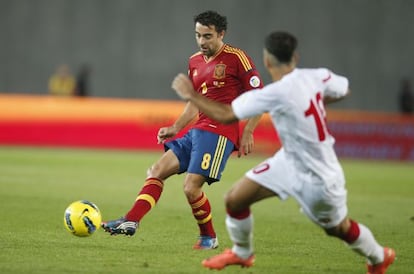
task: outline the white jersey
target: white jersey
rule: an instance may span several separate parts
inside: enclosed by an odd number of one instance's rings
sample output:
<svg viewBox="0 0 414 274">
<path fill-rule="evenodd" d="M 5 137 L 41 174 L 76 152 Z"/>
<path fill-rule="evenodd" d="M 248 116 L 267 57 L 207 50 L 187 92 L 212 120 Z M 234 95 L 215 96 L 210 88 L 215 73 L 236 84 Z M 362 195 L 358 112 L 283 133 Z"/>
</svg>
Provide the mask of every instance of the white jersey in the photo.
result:
<svg viewBox="0 0 414 274">
<path fill-rule="evenodd" d="M 318 181 L 329 182 L 333 180 L 344 180 L 342 169 L 338 162 L 333 146 L 335 141 L 326 128 L 325 111 L 323 101 L 324 96 L 337 98 L 345 96 L 348 89 L 348 82 L 347 78 L 337 75 L 324 68 L 318 69 L 295 69 L 280 80 L 270 84 L 259 90 L 254 90 L 245 93 L 231 103 L 235 114 L 240 120 L 263 113 L 269 113 L 275 128 L 280 138 L 286 158 L 297 172 L 309 175 Z"/>
</svg>

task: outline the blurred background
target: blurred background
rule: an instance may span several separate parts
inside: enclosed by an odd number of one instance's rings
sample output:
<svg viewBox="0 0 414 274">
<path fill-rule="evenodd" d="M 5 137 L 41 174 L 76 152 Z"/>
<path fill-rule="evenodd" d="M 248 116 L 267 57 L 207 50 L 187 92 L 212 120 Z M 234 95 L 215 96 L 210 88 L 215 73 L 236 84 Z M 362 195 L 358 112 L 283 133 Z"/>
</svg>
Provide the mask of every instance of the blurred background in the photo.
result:
<svg viewBox="0 0 414 274">
<path fill-rule="evenodd" d="M 188 59 L 197 49 L 194 37 L 193 16 L 210 8 L 227 16 L 229 24 L 225 41 L 246 51 L 251 55 L 267 83 L 269 78 L 262 66 L 262 48 L 264 36 L 274 30 L 286 30 L 299 37 L 300 67 L 326 67 L 349 77 L 353 94 L 350 98 L 338 104 L 333 108 L 399 112 L 399 97 L 403 79 L 411 81 L 414 76 L 414 18 L 411 13 L 414 9 L 414 0 L 314 0 L 310 1 L 294 0 L 285 1 L 281 0 L 212 0 L 208 1 L 190 0 L 169 1 L 153 0 L 0 0 L 0 93 L 48 94 L 48 78 L 64 63 L 75 76 L 86 66 L 88 70 L 87 95 L 95 97 L 160 99 L 178 99 L 169 86 L 176 73 L 186 71 Z"/>
<path fill-rule="evenodd" d="M 0 145 L 21 145 L 66 146 L 161 150 L 154 140 L 159 127 L 172 124 L 183 109 L 183 104 L 169 86 L 176 73 L 187 71 L 188 58 L 198 50 L 195 39 L 193 16 L 207 10 L 215 10 L 228 17 L 228 27 L 225 42 L 245 50 L 254 60 L 266 83 L 271 82 L 261 62 L 264 37 L 273 30 L 284 30 L 293 33 L 299 40 L 300 67 L 326 67 L 349 78 L 352 95 L 328 108 L 328 127 L 337 140 L 335 148 L 340 157 L 403 160 L 414 161 L 414 97 L 412 86 L 414 75 L 414 1 L 406 0 L 255 0 L 212 0 L 208 1 L 192 0 L 0 0 Z M 273 153 L 280 145 L 269 118 L 264 116 L 255 132 L 256 152 Z"/>
</svg>

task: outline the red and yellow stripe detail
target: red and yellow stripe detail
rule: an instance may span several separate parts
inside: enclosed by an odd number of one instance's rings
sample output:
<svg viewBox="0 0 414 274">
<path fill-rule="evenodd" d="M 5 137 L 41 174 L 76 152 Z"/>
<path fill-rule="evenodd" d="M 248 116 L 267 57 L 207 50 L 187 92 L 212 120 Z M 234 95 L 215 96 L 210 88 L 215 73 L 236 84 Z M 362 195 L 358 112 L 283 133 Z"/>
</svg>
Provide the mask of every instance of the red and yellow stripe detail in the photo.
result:
<svg viewBox="0 0 414 274">
<path fill-rule="evenodd" d="M 224 49 L 224 52 L 232 54 L 235 54 L 239 59 L 243 66 L 246 72 L 252 69 L 252 66 L 250 62 L 245 53 L 241 50 L 237 48 L 232 47 L 228 45 L 226 45 Z"/>
<path fill-rule="evenodd" d="M 155 206 L 156 202 L 155 198 L 151 195 L 150 194 L 142 193 L 137 196 L 136 201 L 141 200 L 148 202 L 152 208 Z M 150 185 L 155 185 L 162 189 L 163 188 L 163 184 L 160 180 L 156 179 L 147 179 L 146 184 L 145 182 L 144 187 Z"/>
</svg>

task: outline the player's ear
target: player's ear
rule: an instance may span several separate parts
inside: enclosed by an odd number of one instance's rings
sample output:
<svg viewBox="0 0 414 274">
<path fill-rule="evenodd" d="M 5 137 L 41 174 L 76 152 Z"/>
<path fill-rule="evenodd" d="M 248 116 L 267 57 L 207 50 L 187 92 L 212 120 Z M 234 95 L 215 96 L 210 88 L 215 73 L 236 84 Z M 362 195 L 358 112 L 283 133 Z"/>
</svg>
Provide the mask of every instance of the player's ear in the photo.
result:
<svg viewBox="0 0 414 274">
<path fill-rule="evenodd" d="M 227 31 L 223 30 L 222 31 L 218 33 L 218 37 L 222 39 L 224 38 L 226 32 Z"/>
<path fill-rule="evenodd" d="M 292 57 L 292 61 L 296 64 L 298 64 L 300 57 L 298 52 L 296 51 L 295 51 Z"/>
<path fill-rule="evenodd" d="M 266 49 L 263 49 L 263 60 L 264 66 L 267 70 L 268 69 L 270 68 L 272 64 L 271 63 L 270 56 Z"/>
</svg>

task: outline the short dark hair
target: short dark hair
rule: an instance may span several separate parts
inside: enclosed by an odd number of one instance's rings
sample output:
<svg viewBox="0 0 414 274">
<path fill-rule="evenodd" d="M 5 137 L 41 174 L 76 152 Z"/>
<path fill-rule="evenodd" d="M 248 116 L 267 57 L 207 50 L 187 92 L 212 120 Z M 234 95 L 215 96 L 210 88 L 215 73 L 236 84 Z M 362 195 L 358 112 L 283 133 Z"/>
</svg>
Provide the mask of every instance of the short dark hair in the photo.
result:
<svg viewBox="0 0 414 274">
<path fill-rule="evenodd" d="M 195 16 L 194 17 L 194 23 L 199 23 L 205 26 L 215 26 L 216 31 L 219 32 L 226 31 L 227 29 L 227 19 L 226 17 L 221 15 L 214 11 L 209 10 L 211 11 L 206 11 Z"/>
<path fill-rule="evenodd" d="M 284 63 L 289 63 L 292 59 L 294 53 L 297 47 L 297 39 L 291 34 L 287 32 L 279 31 L 270 33 L 265 40 L 265 47 L 268 52 L 277 58 L 279 62 Z"/>
</svg>

